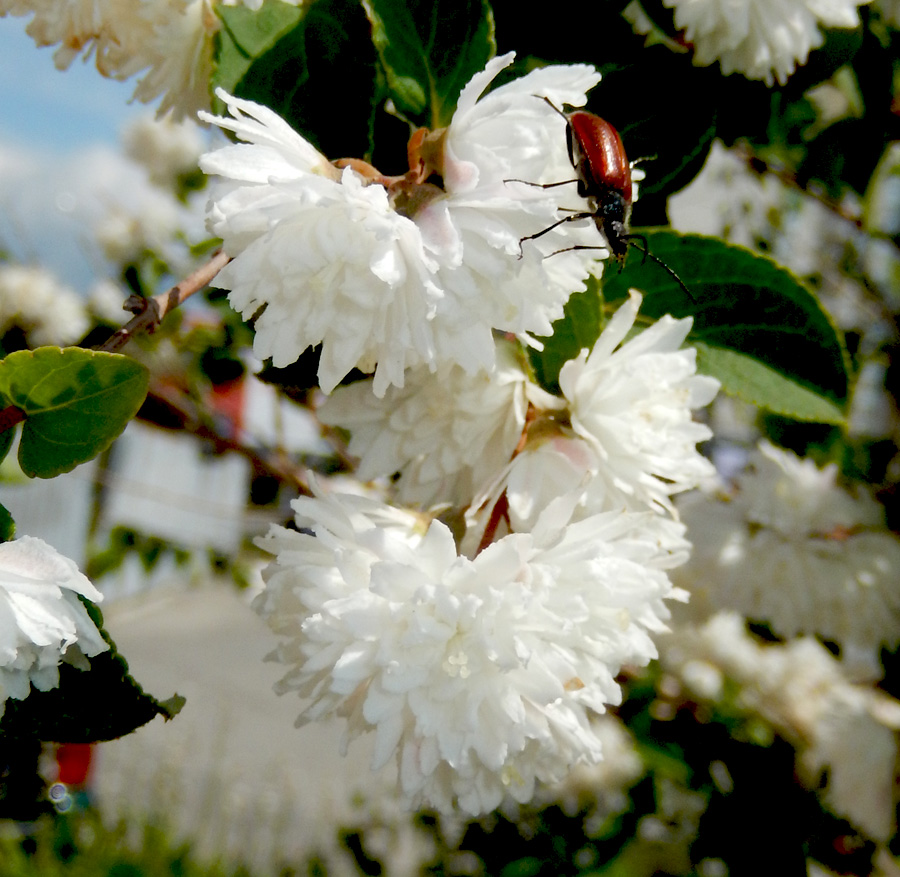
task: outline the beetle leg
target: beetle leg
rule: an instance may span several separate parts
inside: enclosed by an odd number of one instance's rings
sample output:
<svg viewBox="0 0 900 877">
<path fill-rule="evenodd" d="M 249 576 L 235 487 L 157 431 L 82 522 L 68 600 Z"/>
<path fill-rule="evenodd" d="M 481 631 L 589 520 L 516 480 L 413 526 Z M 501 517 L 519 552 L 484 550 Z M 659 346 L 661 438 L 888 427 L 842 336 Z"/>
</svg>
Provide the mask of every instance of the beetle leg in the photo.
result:
<svg viewBox="0 0 900 877">
<path fill-rule="evenodd" d="M 523 237 L 519 240 L 520 250 L 519 259 L 523 258 L 523 242 L 536 239 L 551 231 L 561 225 L 568 222 L 589 218 L 593 218 L 594 214 L 590 212 L 580 212 L 563 218 L 540 231 L 534 234 Z M 586 247 L 574 247 L 568 249 L 581 249 Z"/>
</svg>

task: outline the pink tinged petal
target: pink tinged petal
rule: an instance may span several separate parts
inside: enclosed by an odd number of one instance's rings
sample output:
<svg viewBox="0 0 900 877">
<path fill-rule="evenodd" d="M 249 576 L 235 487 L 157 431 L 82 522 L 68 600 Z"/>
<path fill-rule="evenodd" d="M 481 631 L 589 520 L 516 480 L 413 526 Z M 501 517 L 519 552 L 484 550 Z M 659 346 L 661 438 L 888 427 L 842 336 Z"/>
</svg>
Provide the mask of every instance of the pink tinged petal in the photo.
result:
<svg viewBox="0 0 900 877">
<path fill-rule="evenodd" d="M 463 262 L 463 246 L 460 231 L 450 214 L 447 198 L 437 198 L 416 213 L 416 224 L 422 236 L 422 242 L 427 251 L 441 254 L 442 263 L 451 268 L 458 268 Z"/>
<path fill-rule="evenodd" d="M 473 110 L 479 98 L 497 75 L 514 61 L 515 53 L 510 52 L 502 56 L 497 56 L 490 60 L 483 71 L 475 74 L 461 91 L 457 104 L 454 120 L 457 127 L 464 116 Z M 446 189 L 453 192 L 470 191 L 479 184 L 479 168 L 471 162 L 455 160 L 448 149 L 444 162 L 444 181 Z"/>
</svg>

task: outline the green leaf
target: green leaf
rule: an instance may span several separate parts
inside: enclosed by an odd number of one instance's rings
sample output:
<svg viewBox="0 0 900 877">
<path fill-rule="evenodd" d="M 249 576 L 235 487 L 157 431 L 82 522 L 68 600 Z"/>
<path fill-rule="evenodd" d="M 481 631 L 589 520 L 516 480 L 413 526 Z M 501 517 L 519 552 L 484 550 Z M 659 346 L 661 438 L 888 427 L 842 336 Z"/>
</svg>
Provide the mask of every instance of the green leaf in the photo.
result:
<svg viewBox="0 0 900 877">
<path fill-rule="evenodd" d="M 277 0 L 267 0 L 258 11 L 254 11 L 242 5 L 230 6 L 219 5 L 214 8 L 223 23 L 223 41 L 231 44 L 239 54 L 246 58 L 255 58 L 272 48 L 281 37 L 296 26 L 303 17 L 304 13 L 303 7 L 294 6 Z M 217 81 L 224 85 L 226 73 L 220 67 L 217 71 Z M 233 85 L 239 77 L 232 80 Z"/>
<path fill-rule="evenodd" d="M 15 523 L 10 513 L 4 506 L 0 505 L 0 542 L 7 542 L 14 538 L 15 534 Z"/>
<path fill-rule="evenodd" d="M 677 273 L 695 300 L 691 301 L 675 279 L 650 258 L 632 248 L 624 269 L 616 275 L 610 267 L 602 290 L 607 300 L 624 299 L 630 286 L 646 293 L 640 314 L 655 320 L 667 312 L 677 317 L 693 315 L 694 323 L 689 340 L 744 355 L 744 360 L 730 359 L 726 370 L 729 391 L 776 412 L 793 407 L 811 417 L 814 409 L 834 423 L 834 410 L 845 406 L 848 392 L 847 355 L 841 335 L 815 296 L 786 270 L 769 259 L 711 238 L 649 230 L 642 232 L 651 254 Z M 794 390 L 786 397 L 788 383 L 797 385 L 831 405 L 813 405 L 810 399 Z M 759 364 L 780 375 L 782 380 L 763 379 Z M 726 361 L 718 356 L 717 365 Z"/>
<path fill-rule="evenodd" d="M 0 463 L 4 460 L 8 454 L 14 441 L 15 433 L 15 428 L 10 428 L 1 433 L 0 434 Z"/>
<path fill-rule="evenodd" d="M 879 233 L 895 238 L 900 236 L 900 199 L 898 192 L 900 188 L 900 143 L 894 141 L 887 146 L 867 186 L 863 204 L 863 216 L 866 229 L 871 232 Z"/>
<path fill-rule="evenodd" d="M 486 0 L 363 0 L 372 26 L 372 37 L 385 71 L 390 95 L 400 110 L 421 124 L 433 128 L 447 126 L 452 115 L 461 89 L 477 71 L 481 71 L 496 49 L 492 12 Z"/>
<path fill-rule="evenodd" d="M 276 0 L 268 0 L 256 13 L 243 5 L 230 6 L 218 5 L 214 9 L 224 24 L 217 36 L 217 63 L 213 80 L 215 86 L 223 88 L 230 93 L 234 93 L 236 86 L 244 77 L 254 61 L 275 46 L 278 41 L 297 26 L 304 13 L 302 8 Z"/>
<path fill-rule="evenodd" d="M 597 279 L 589 278 L 586 291 L 572 294 L 566 304 L 563 318 L 553 323 L 553 336 L 539 339 L 544 347 L 541 351 L 529 347 L 529 354 L 538 382 L 547 390 L 554 393 L 559 392 L 558 381 L 559 373 L 564 363 L 578 355 L 583 348 L 592 349 L 603 325 L 602 302 Z"/>
<path fill-rule="evenodd" d="M 5 712 L 0 721 L 0 745 L 4 739 L 37 739 L 49 742 L 95 742 L 114 739 L 130 733 L 159 715 L 171 720 L 184 705 L 184 698 L 177 695 L 162 702 L 145 693 L 141 687 L 129 674 L 127 662 L 117 651 L 114 643 L 102 626 L 102 617 L 97 607 L 87 601 L 82 601 L 104 638 L 110 645 L 110 650 L 90 658 L 90 670 L 80 670 L 69 664 L 61 664 L 59 670 L 59 687 L 46 691 L 33 690 L 25 700 L 7 700 Z"/>
<path fill-rule="evenodd" d="M 828 399 L 786 378 L 780 373 L 747 355 L 730 350 L 714 347 L 696 341 L 692 344 L 697 350 L 698 371 L 716 378 L 720 381 L 725 392 L 770 411 L 796 420 L 839 425 L 846 421 L 842 409 Z"/>
<path fill-rule="evenodd" d="M 43 347 L 33 351 L 17 351 L 0 361 L 0 392 L 5 402 L 22 410 L 26 416 L 19 448 L 19 463 L 26 476 L 48 478 L 66 472 L 97 455 L 116 438 L 139 409 L 148 390 L 149 374 L 144 366 L 123 355 L 73 348 Z"/>
<path fill-rule="evenodd" d="M 371 151 L 371 120 L 379 91 L 375 49 L 372 45 L 370 25 L 358 0 L 317 0 L 297 8 L 277 0 L 272 0 L 263 7 L 265 17 L 241 7 L 219 7 L 224 25 L 218 43 L 214 84 L 234 95 L 270 107 L 329 158 L 362 157 Z"/>
</svg>

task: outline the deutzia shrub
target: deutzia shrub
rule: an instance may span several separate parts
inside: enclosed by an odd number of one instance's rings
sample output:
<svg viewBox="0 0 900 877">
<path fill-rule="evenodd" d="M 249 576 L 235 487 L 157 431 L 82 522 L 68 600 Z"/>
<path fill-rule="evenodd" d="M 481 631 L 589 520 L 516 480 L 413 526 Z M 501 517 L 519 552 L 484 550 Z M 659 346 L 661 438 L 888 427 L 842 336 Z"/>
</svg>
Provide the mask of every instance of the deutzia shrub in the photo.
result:
<svg viewBox="0 0 900 877">
<path fill-rule="evenodd" d="M 805 64 L 811 49 L 821 46 L 824 41 L 823 27 L 853 28 L 859 24 L 859 7 L 871 0 L 832 0 L 826 3 L 815 0 L 755 0 L 751 3 L 730 3 L 725 0 L 663 0 L 664 5 L 674 10 L 675 25 L 684 31 L 685 40 L 692 46 L 694 63 L 703 66 L 719 63 L 723 74 L 739 73 L 751 79 L 763 80 L 770 86 L 776 80 L 783 86 L 799 64 Z M 636 2 L 629 13 L 639 32 L 647 32 L 648 26 Z"/>
<path fill-rule="evenodd" d="M 110 202 L 93 228 L 115 268 L 96 289 L 116 289 L 131 317 L 91 330 L 73 296 L 25 262 L 13 208 L 6 212 L 0 291 L 0 462 L 30 478 L 52 478 L 99 458 L 134 417 L 197 436 L 207 449 L 248 458 L 254 511 L 271 521 L 253 603 L 273 631 L 282 692 L 298 698 L 299 723 L 339 719 L 345 751 L 363 734 L 374 740 L 374 769 L 396 772 L 399 803 L 434 811 L 408 824 L 430 832 L 432 856 L 415 873 L 769 873 L 784 862 L 809 873 L 888 873 L 898 846 L 895 823 L 900 627 L 900 488 L 897 143 L 889 107 L 900 104 L 892 5 L 845 0 L 680 0 L 582 4 L 576 15 L 529 15 L 509 0 L 449 4 L 379 0 L 0 0 L 63 70 L 80 57 L 106 76 L 135 82 L 135 97 L 200 128 L 135 127 L 127 148 L 146 168 L 159 198 L 129 214 Z M 101 591 L 41 542 L 13 539 L 15 510 L 0 510 L 0 705 L 0 741 L 17 740 L 29 754 L 0 767 L 0 808 L 31 819 L 7 794 L 36 765 L 42 740 L 110 740 L 179 708 L 179 698 L 158 703 L 132 679 L 90 601 Z M 396 812 L 386 832 L 342 824 L 341 842 L 364 872 L 398 872 Z M 91 578 L 136 551 L 147 566 L 175 547 L 129 531 L 90 557 Z M 228 566 L 237 578 L 260 559 L 247 539 Z M 707 160 L 728 150 L 727 171 L 715 178 Z M 318 858 L 304 870 L 352 871 Z M 188 219 L 206 220 L 210 241 Z"/>
<path fill-rule="evenodd" d="M 255 319 L 255 351 L 283 368 L 320 343 L 319 384 L 330 396 L 318 410 L 322 422 L 351 431 L 349 453 L 361 457 L 358 475 L 363 480 L 399 474 L 393 498 L 422 507 L 419 514 L 363 498 L 322 493 L 294 503 L 296 532 L 277 527 L 259 544 L 275 556 L 255 607 L 285 640 L 270 657 L 290 667 L 279 688 L 309 699 L 300 723 L 337 714 L 348 720 L 347 740 L 371 730 L 376 736 L 375 768 L 396 757 L 400 791 L 407 804 L 479 814 L 494 809 L 507 793 L 520 802 L 531 798 L 535 781 L 557 782 L 575 765 L 603 757 L 588 716 L 620 698 L 615 678 L 625 664 L 645 665 L 656 654 L 651 637 L 669 617 L 663 598 L 680 596 L 665 572 L 685 560 L 689 548 L 668 497 L 695 486 L 713 471 L 695 448 L 711 434 L 690 415 L 713 398 L 719 382 L 697 375 L 693 351 L 680 349 L 692 322 L 665 317 L 630 340 L 642 299 L 636 292 L 617 310 L 593 346 L 561 367 L 558 396 L 537 385 L 523 345 L 528 333 L 549 333 L 571 291 L 584 287 L 589 261 L 607 244 L 590 225 L 559 221 L 562 196 L 571 205 L 572 159 L 564 152 L 565 119 L 546 102 L 580 105 L 598 76 L 588 67 L 547 67 L 482 94 L 513 57 L 494 59 L 463 88 L 454 116 L 444 130 L 415 132 L 410 142 L 408 175 L 388 179 L 360 160 L 329 161 L 269 109 L 220 93 L 232 117 L 205 117 L 244 141 L 206 154 L 200 165 L 221 177 L 209 204 L 209 224 L 235 259 L 218 275 L 233 307 Z M 555 441 L 577 447 L 578 466 L 565 478 L 542 450 Z M 375 374 L 346 386 L 337 386 L 354 368 Z"/>
<path fill-rule="evenodd" d="M 748 634 L 740 614 L 720 611 L 701 625 L 683 625 L 675 634 L 661 638 L 661 664 L 680 679 L 693 695 L 704 701 L 721 702 L 733 698 L 737 710 L 760 714 L 797 747 L 797 772 L 801 782 L 812 787 L 824 786 L 824 796 L 830 807 L 864 829 L 873 838 L 888 839 L 894 822 L 893 763 L 897 754 L 896 733 L 900 725 L 900 705 L 880 691 L 855 685 L 846 675 L 844 667 L 822 644 L 806 636 L 783 643 L 759 643 Z"/>
</svg>

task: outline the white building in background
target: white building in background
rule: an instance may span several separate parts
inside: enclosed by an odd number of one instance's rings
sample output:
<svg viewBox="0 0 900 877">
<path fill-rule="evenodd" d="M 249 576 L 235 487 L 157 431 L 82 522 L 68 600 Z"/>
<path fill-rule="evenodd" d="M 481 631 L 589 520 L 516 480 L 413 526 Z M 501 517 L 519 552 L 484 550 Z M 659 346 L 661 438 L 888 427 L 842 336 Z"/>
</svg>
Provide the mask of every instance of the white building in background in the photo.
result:
<svg viewBox="0 0 900 877">
<path fill-rule="evenodd" d="M 107 532 L 116 526 L 123 526 L 187 548 L 210 549 L 226 554 L 235 552 L 240 546 L 251 479 L 251 466 L 247 458 L 233 451 L 218 455 L 207 453 L 202 442 L 189 435 L 132 422 L 114 445 L 109 468 L 105 471 L 98 530 Z"/>
<path fill-rule="evenodd" d="M 75 468 L 72 472 L 48 480 L 19 478 L 0 482 L 0 500 L 16 521 L 16 534 L 40 537 L 84 568 L 88 557 L 88 542 L 101 551 L 114 527 L 124 527 L 198 553 L 236 554 L 253 526 L 247 515 L 253 464 L 239 452 L 211 453 L 208 445 L 190 434 L 162 429 L 133 420 L 107 454 Z M 282 397 L 273 388 L 250 377 L 242 383 L 237 432 L 242 442 L 254 447 L 283 448 L 289 453 L 328 453 L 310 414 Z M 97 586 L 109 597 L 127 594 L 175 579 L 190 580 L 191 568 L 178 568 L 172 557 L 164 557 L 149 575 L 134 555 L 117 571 L 98 579 Z M 15 456 L 15 447 L 3 467 L 8 468 Z"/>
<path fill-rule="evenodd" d="M 83 569 L 87 558 L 87 542 L 94 503 L 95 483 L 99 465 L 95 459 L 53 479 L 27 479 L 23 474 L 13 481 L 0 481 L 0 504 L 6 507 L 15 520 L 17 535 L 29 535 L 38 537 L 49 543 L 61 553 L 71 558 Z M 8 456 L 14 459 L 17 449 L 17 442 Z"/>
</svg>

